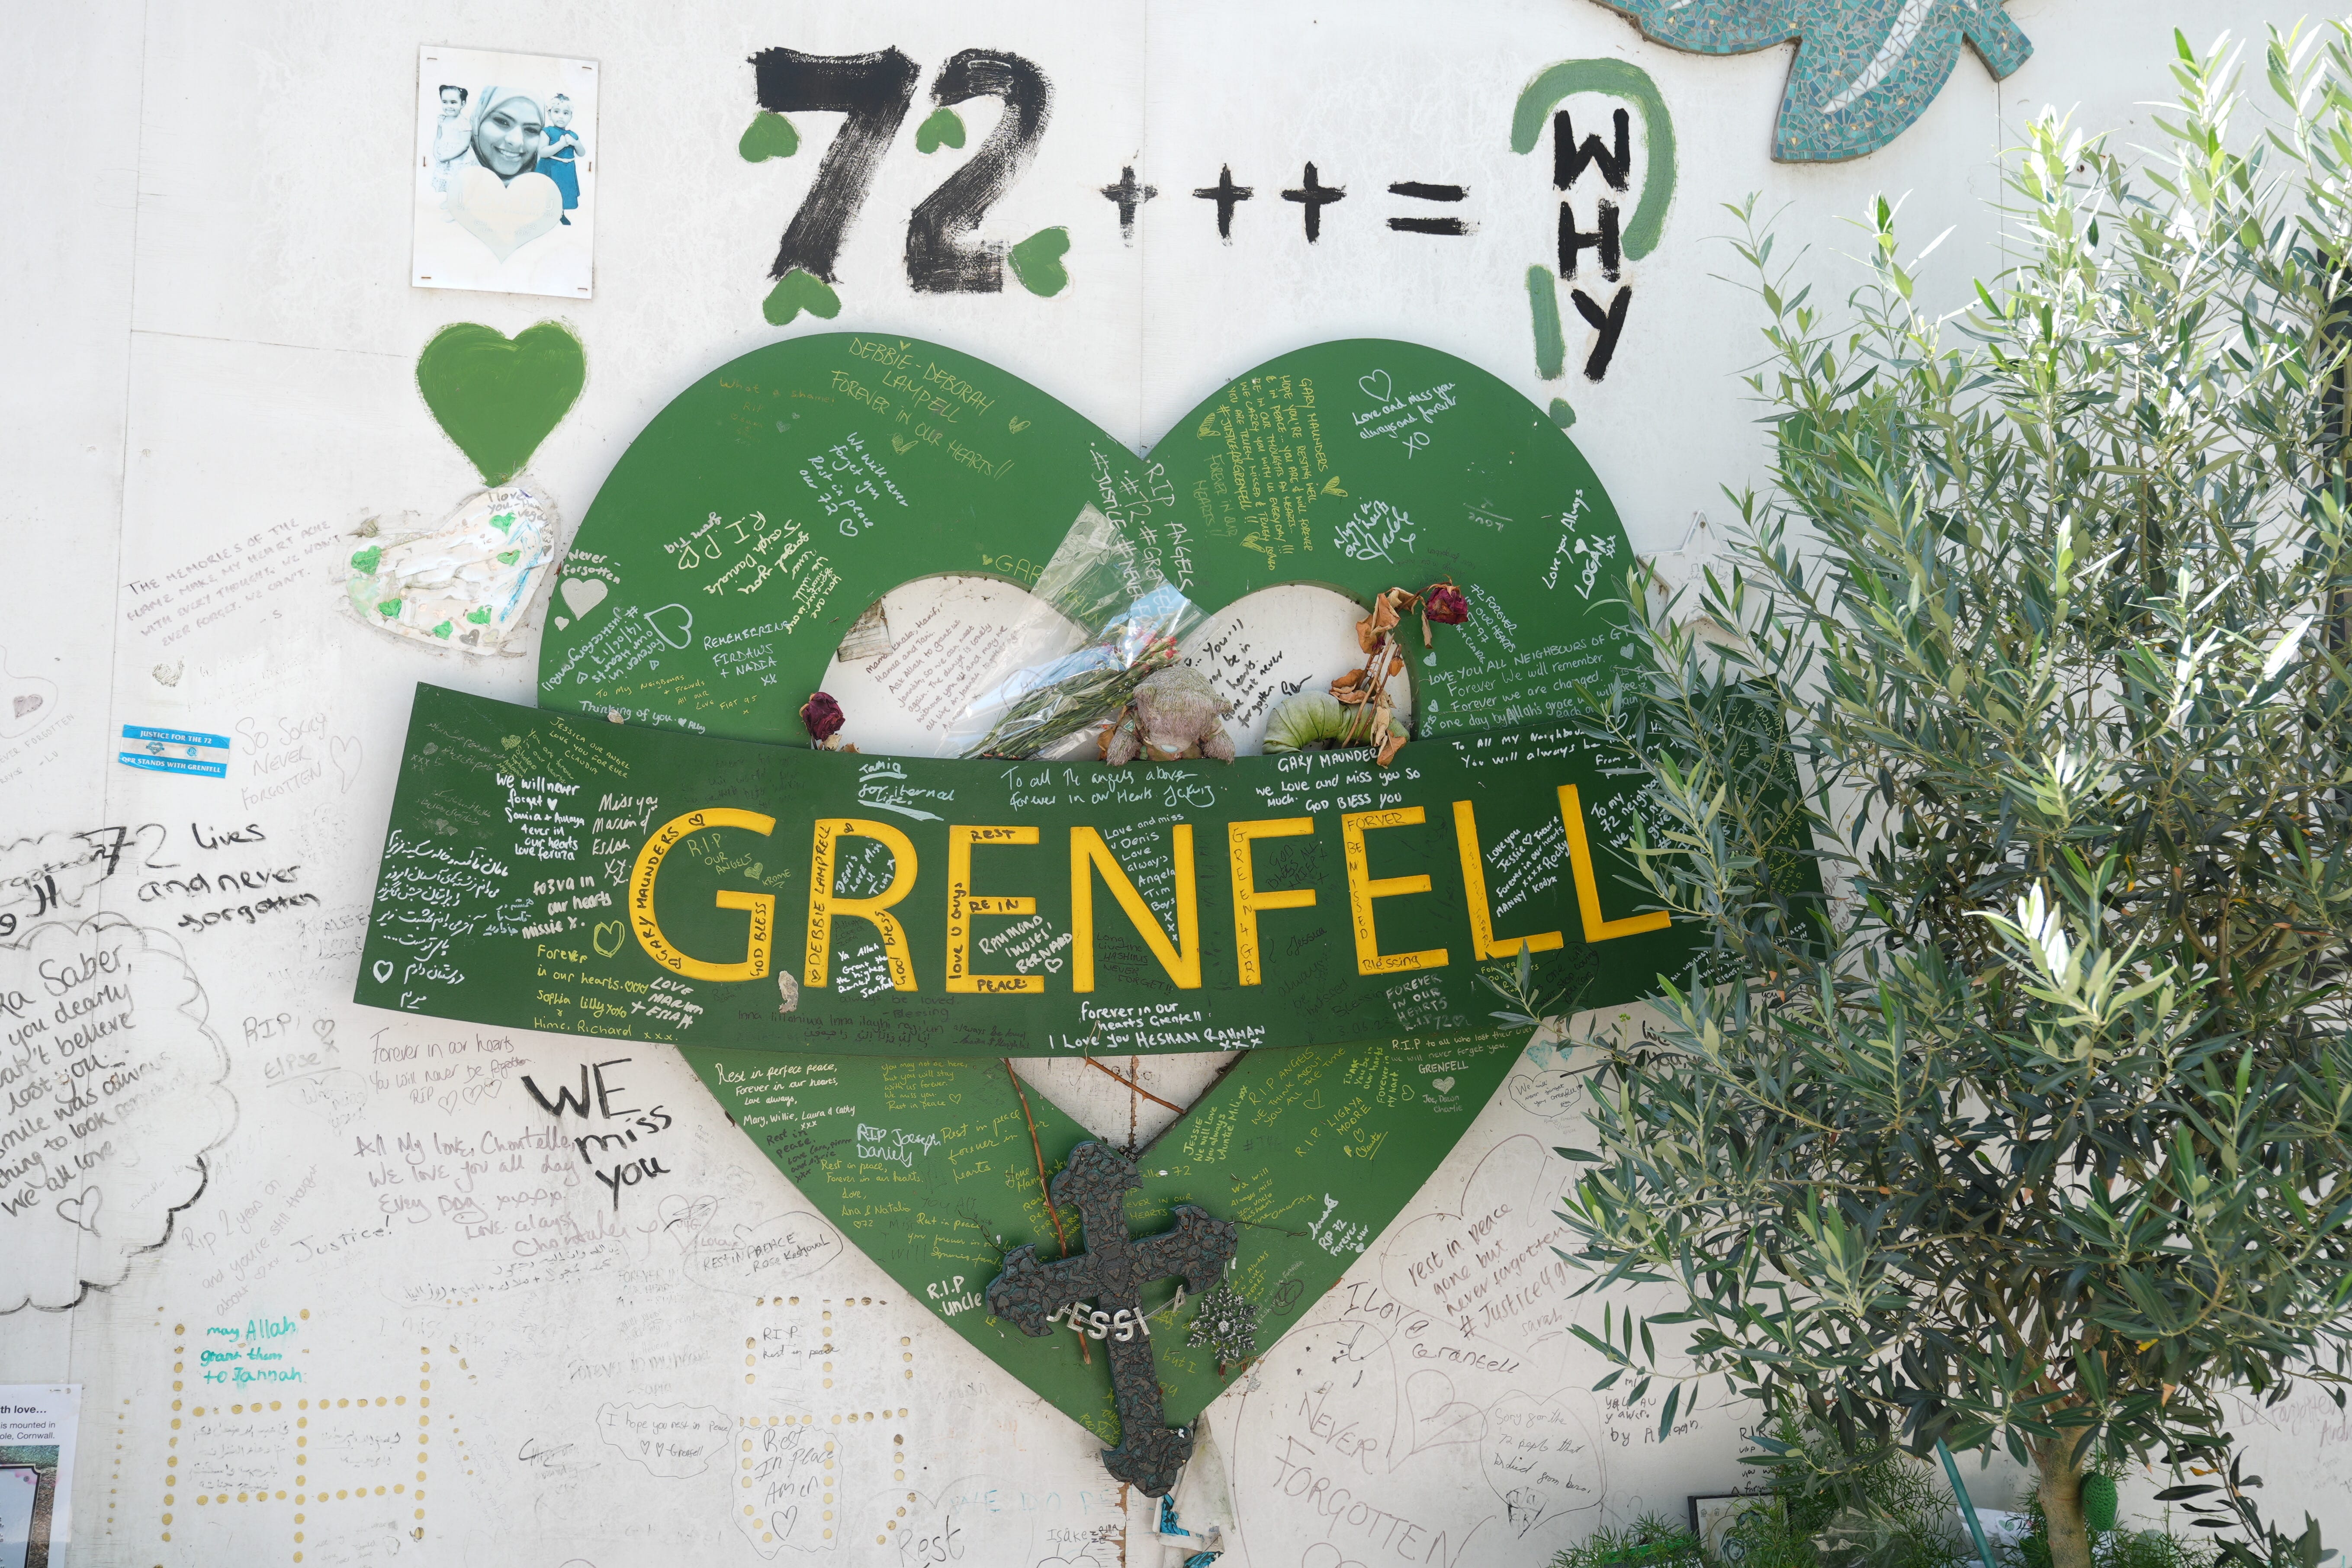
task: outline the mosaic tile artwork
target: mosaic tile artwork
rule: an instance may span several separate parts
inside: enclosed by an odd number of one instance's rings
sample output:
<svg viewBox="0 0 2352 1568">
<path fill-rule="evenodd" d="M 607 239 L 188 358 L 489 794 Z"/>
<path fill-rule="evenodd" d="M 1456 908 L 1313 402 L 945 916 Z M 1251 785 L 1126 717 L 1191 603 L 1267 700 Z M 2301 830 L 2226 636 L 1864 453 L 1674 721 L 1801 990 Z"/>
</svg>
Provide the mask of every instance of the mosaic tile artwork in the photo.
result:
<svg viewBox="0 0 2352 1568">
<path fill-rule="evenodd" d="M 1996 79 L 2011 74 L 2031 56 L 2032 44 L 2002 9 L 2003 0 L 1597 0 L 1635 22 L 1644 35 L 1660 43 L 1702 54 L 1744 53 L 1791 41 L 1800 42 L 1775 132 L 1774 156 L 1783 162 L 1831 162 L 1863 156 L 1888 144 L 1925 111 L 1954 71 L 1963 40 L 1971 45 Z"/>
</svg>

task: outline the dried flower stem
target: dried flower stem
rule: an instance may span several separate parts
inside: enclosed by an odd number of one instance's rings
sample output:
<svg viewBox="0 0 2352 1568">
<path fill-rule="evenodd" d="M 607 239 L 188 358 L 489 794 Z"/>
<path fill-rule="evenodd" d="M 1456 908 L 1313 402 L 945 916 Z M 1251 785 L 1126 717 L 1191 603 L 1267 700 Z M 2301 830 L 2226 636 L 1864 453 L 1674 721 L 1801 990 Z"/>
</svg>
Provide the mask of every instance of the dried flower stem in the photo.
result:
<svg viewBox="0 0 2352 1568">
<path fill-rule="evenodd" d="M 1066 1236 L 1052 1196 L 1042 1152 L 1042 1146 L 1025 1091 L 1010 1058 L 1004 1058 L 1001 1059 L 1018 1098 L 1031 1138 L 1042 1194 L 1063 1255 L 1068 1256 L 1069 1250 Z M 1083 1335 L 1078 1338 L 1083 1362 L 1091 1365 L 1091 1357 Z"/>
</svg>

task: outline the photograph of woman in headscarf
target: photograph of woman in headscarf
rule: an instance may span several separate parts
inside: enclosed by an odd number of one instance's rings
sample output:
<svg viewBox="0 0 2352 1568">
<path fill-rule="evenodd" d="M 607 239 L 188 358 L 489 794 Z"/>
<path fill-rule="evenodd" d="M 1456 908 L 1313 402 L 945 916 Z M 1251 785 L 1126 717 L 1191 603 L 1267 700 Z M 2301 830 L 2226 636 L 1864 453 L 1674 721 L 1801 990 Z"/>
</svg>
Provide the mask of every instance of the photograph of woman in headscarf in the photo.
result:
<svg viewBox="0 0 2352 1568">
<path fill-rule="evenodd" d="M 450 178 L 443 204 L 447 218 L 482 242 L 499 263 L 566 223 L 562 188 L 541 166 L 545 121 L 539 94 L 490 85 L 479 89 L 466 154 Z"/>
<path fill-rule="evenodd" d="M 538 100 L 519 91 L 490 86 L 480 90 L 474 117 L 470 146 L 471 160 L 497 175 L 504 184 L 536 170 L 543 146 L 544 114 Z"/>
<path fill-rule="evenodd" d="M 425 45 L 418 57 L 411 281 L 416 286 L 593 298 L 598 169 L 588 150 L 596 143 L 599 78 L 596 61 Z"/>
</svg>

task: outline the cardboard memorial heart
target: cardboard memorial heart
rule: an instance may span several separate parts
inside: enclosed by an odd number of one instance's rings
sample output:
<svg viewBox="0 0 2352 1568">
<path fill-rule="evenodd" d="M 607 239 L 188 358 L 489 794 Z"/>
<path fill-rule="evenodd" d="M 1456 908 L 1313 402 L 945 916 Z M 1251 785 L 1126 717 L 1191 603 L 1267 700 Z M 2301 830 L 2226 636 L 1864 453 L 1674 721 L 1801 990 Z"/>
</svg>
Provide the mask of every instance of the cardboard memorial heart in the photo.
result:
<svg viewBox="0 0 2352 1568">
<path fill-rule="evenodd" d="M 551 178 L 533 171 L 502 183 L 496 174 L 477 164 L 458 169 L 450 179 L 443 209 L 457 225 L 481 241 L 501 264 L 525 245 L 556 228 L 563 216 L 562 194 Z"/>
<path fill-rule="evenodd" d="M 715 371 L 665 407 L 615 465 L 578 534 L 612 582 L 595 627 L 558 623 L 542 643 L 539 716 L 422 688 L 387 850 L 483 876 L 576 877 L 594 910 L 625 904 L 630 940 L 565 909 L 530 915 L 601 986 L 659 984 L 675 1021 L 597 1023 L 592 1032 L 672 1041 L 738 1125 L 822 1215 L 953 1330 L 1109 1444 L 1121 1440 L 1107 1363 L 1058 1331 L 1033 1339 L 992 1315 L 985 1294 L 1008 1248 L 1055 1258 L 1103 1244 L 1046 1196 L 1087 1131 L 999 1059 L 1045 1050 L 1207 1050 L 1192 1020 L 1254 1016 L 1256 1042 L 1137 1162 L 1123 1218 L 1136 1239 L 1165 1231 L 1182 1204 L 1240 1225 L 1230 1283 L 1259 1309 L 1263 1350 L 1370 1248 L 1521 1059 L 1526 1031 L 1492 1027 L 1475 969 L 1533 941 L 1541 964 L 1590 973 L 1611 939 L 1610 986 L 1682 965 L 1682 937 L 1637 914 L 1606 852 L 1631 835 L 1640 781 L 1602 780 L 1551 716 L 1635 651 L 1615 610 L 1631 552 L 1603 487 L 1561 429 L 1508 386 L 1450 354 L 1381 339 L 1318 344 L 1257 366 L 1181 418 L 1147 460 L 1055 399 L 984 362 L 919 340 L 835 332 L 772 343 Z M 1211 609 L 1288 582 L 1333 585 L 1360 601 L 1450 578 L 1472 613 L 1413 652 L 1417 736 L 1386 772 L 1363 752 L 1111 768 L 870 759 L 809 751 L 799 715 L 849 624 L 902 582 L 951 573 L 1031 582 L 1083 507 L 1109 516 L 1136 561 Z M 1076 865 L 1128 813 L 1193 862 L 1199 930 L 1119 881 L 1086 918 L 1019 845 L 1066 837 Z M 1013 922 L 1096 921 L 1089 942 L 1041 948 L 1019 971 L 1044 990 L 941 992 L 940 879 L 971 879 L 1021 914 L 982 914 L 979 944 L 1003 966 Z M 588 845 L 436 845 L 418 825 L 488 781 L 612 803 Z M 1163 1281 L 1142 1293 L 1168 1426 L 1183 1427 L 1225 1384 Z M 1236 952 L 1250 888 L 1300 889 L 1319 879 L 1314 906 L 1265 904 L 1283 941 L 1257 991 L 1236 989 Z M 1209 663 L 1226 695 L 1259 701 L 1285 690 L 1272 651 L 1223 648 Z M 1428 942 L 1421 953 L 1387 952 L 1364 900 L 1438 892 L 1388 928 Z M 500 994 L 489 984 L 428 991 L 422 1011 L 481 1017 Z M 949 835 L 1012 835 L 1024 817 L 1047 832 L 985 841 L 984 872 L 962 871 Z M 522 1023 L 591 1033 L 555 990 Z M 579 760 L 581 713 L 599 719 L 603 772 Z M 801 937 L 803 905 L 858 934 Z M 1126 837 L 1106 859 L 1123 880 L 1145 840 Z M 901 947 L 874 917 L 908 900 Z M 1296 837 L 1236 855 L 1261 827 Z M 1017 1019 L 1069 1017 L 1066 1037 Z"/>
<path fill-rule="evenodd" d="M 491 328 L 474 323 L 456 322 L 439 331 L 420 353 L 416 374 L 418 386 L 436 420 L 477 468 L 487 485 L 500 486 L 520 470 L 541 442 L 569 411 L 584 386 L 584 353 L 577 338 L 560 323 L 542 321 L 510 340 Z"/>
</svg>

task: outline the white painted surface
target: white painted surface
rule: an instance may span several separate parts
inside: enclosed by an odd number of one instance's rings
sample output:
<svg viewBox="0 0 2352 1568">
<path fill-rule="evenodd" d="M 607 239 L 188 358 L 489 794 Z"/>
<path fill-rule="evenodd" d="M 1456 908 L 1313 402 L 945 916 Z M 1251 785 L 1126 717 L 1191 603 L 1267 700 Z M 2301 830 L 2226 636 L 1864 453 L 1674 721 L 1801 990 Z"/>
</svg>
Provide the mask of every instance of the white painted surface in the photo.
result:
<svg viewBox="0 0 2352 1568">
<path fill-rule="evenodd" d="M 1067 224 L 1073 286 L 1059 299 L 912 295 L 899 268 L 906 214 L 959 154 L 917 155 L 908 117 L 842 254 L 841 318 L 786 330 L 870 327 L 932 337 L 997 360 L 1142 447 L 1219 382 L 1290 347 L 1355 333 L 1429 341 L 1579 412 L 1575 432 L 1643 550 L 1671 549 L 1759 468 L 1757 427 L 1733 373 L 1754 357 L 1753 313 L 1724 271 L 1722 204 L 1757 190 L 1827 282 L 1868 197 L 1901 194 L 1918 245 L 1952 225 L 1926 287 L 1950 300 L 2000 264 L 1992 157 L 2024 116 L 2053 101 L 2130 134 L 2166 90 L 2172 26 L 2203 37 L 2291 14 L 2247 0 L 2015 0 L 2036 57 L 2005 85 L 1966 55 L 1936 106 L 1886 153 L 1829 169 L 1774 165 L 1767 148 L 1789 51 L 1703 59 L 1656 48 L 1587 0 L 1510 0 L 1444 11 L 1380 0 L 1342 8 L 1224 0 L 1135 9 L 1066 2 L 950 12 L 909 3 L 583 11 L 559 5 L 157 7 L 103 1 L 17 18 L 5 58 L 11 241 L 0 253 L 0 515 L 12 600 L 0 696 L 39 695 L 47 720 L 0 737 L 0 839 L 156 822 L 166 836 L 79 904 L 165 930 L 206 903 L 147 887 L 173 868 L 289 867 L 317 904 L 178 933 L 228 1062 L 236 1117 L 170 1242 L 72 1310 L 0 1317 L 0 1381 L 86 1385 L 74 1563 L 638 1563 L 796 1562 L 803 1550 L 745 1532 L 734 1494 L 745 1421 L 814 1415 L 808 1474 L 837 1476 L 833 1562 L 1150 1563 L 1141 1506 L 1125 1509 L 1078 1429 L 1024 1394 L 846 1247 L 820 1245 L 792 1268 L 700 1268 L 744 1234 L 808 1226 L 800 1199 L 661 1051 L 390 1017 L 347 1001 L 411 687 L 420 678 L 529 701 L 530 660 L 478 660 L 400 645 L 333 612 L 339 564 L 364 517 L 438 517 L 479 483 L 414 391 L 415 353 L 452 319 L 516 331 L 558 310 L 587 343 L 588 389 L 530 466 L 576 519 L 623 447 L 666 401 L 716 364 L 778 336 L 759 316 L 778 234 L 812 178 L 832 116 L 801 115 L 802 154 L 751 166 L 736 158 L 755 48 L 905 49 L 926 71 L 975 44 L 1020 51 L 1055 81 L 1055 116 L 1035 164 L 989 216 L 992 238 Z M 1738 1411 L 1707 1408 L 1675 1440 L 1587 1393 L 1595 1366 L 1557 1331 L 1450 1329 L 1397 1271 L 1412 1245 L 1505 1195 L 1525 1241 L 1539 1243 L 1565 1168 L 1543 1155 L 1576 1112 L 1555 1066 L 1531 1056 L 1410 1209 L 1309 1321 L 1210 1412 L 1239 1517 L 1234 1563 L 1323 1568 L 1391 1561 L 1537 1564 L 1591 1527 L 1736 1484 Z M 603 61 L 595 300 L 571 304 L 407 286 L 415 50 L 426 42 L 535 51 Z M 1673 107 L 1684 154 L 1680 194 L 1608 381 L 1535 379 L 1520 274 L 1551 250 L 1548 158 L 1508 153 L 1510 100 L 1544 64 L 1594 54 L 1638 60 Z M 543 1147 L 549 1121 L 518 1082 L 567 1080 L 619 1053 L 608 1077 L 677 1118 L 668 1191 L 623 1212 Z M 2352 1534 L 2343 1417 L 2311 1400 L 2246 1415 L 2275 1509 Z M 139 775 L 110 762 L 123 723 L 202 728 L 236 737 L 225 781 Z M 1032 1079 L 1111 1137 L 1149 1136 L 1167 1112 L 1081 1064 L 1059 1062 Z M 254 1393 L 201 1381 L 209 1331 L 277 1325 L 294 1384 Z M 1385 231 L 1388 182 L 1466 183 L 1476 236 L 1445 241 Z M 155 604 L 160 584 L 228 550 L 254 560 L 232 615 Z M 1560 1487 L 1524 1499 L 1496 1457 L 1508 1432 L 1576 1433 Z M 1350 193 L 1311 250 L 1279 192 L 1309 161 Z M 1223 245 L 1192 191 L 1227 164 L 1257 192 Z M 1158 188 L 1128 245 L 1097 190 L 1129 163 Z M 1181 1103 L 1214 1062 L 1108 1063 Z M 736 1358 L 832 1343 L 833 1374 Z M 648 1461 L 632 1443 L 661 1420 L 698 1457 Z M 194 836 L 253 822 L 267 846 L 202 849 Z"/>
</svg>

